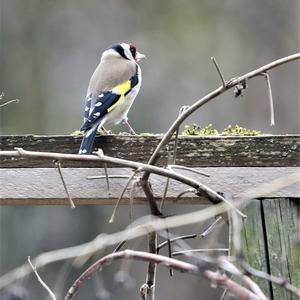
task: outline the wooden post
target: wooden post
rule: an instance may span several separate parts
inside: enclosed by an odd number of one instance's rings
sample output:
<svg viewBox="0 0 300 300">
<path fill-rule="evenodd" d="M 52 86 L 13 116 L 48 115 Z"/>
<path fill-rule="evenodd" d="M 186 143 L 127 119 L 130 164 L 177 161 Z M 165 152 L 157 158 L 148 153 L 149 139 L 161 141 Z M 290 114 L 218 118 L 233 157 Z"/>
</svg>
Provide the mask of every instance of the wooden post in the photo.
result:
<svg viewBox="0 0 300 300">
<path fill-rule="evenodd" d="M 242 252 L 247 262 L 253 267 L 275 276 L 285 279 L 295 286 L 300 287 L 300 247 L 295 243 L 299 242 L 299 199 L 291 198 L 280 198 L 276 199 L 269 199 L 255 200 L 248 206 L 244 212 L 248 217 L 243 223 L 241 238 L 242 244 Z M 296 300 L 296 296 L 292 296 L 288 291 L 274 284 L 261 279 L 254 278 L 268 297 L 273 300 Z"/>
</svg>

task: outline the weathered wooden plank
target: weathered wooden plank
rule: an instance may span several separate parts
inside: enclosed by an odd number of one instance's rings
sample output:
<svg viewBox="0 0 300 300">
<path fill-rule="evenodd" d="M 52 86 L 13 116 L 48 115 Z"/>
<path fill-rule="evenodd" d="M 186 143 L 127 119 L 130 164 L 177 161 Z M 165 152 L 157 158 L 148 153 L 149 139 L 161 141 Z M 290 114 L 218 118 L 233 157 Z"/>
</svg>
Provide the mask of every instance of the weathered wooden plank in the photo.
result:
<svg viewBox="0 0 300 300">
<path fill-rule="evenodd" d="M 59 176 L 58 171 L 52 168 L 35 168 L 31 169 L 23 168 L 15 169 L 0 169 L 0 204 L 69 204 Z M 223 168 L 195 168 L 198 170 L 210 174 L 210 178 L 205 177 L 186 171 L 180 171 L 181 173 L 196 179 L 217 191 L 226 194 L 234 196 L 254 187 L 288 174 L 296 172 L 299 168 L 290 167 L 286 168 L 281 167 L 275 168 L 268 167 L 264 168 L 255 167 L 247 168 L 225 167 Z M 99 168 L 67 168 L 62 170 L 71 195 L 77 204 L 110 204 L 115 203 L 127 181 L 127 178 L 110 179 L 111 194 L 108 198 L 106 183 L 106 179 L 86 180 L 86 177 L 90 175 L 104 175 L 104 170 Z M 170 186 L 167 196 L 167 201 L 179 203 L 193 204 L 210 203 L 204 198 L 192 198 L 192 194 L 187 194 L 176 201 L 176 196 L 188 187 L 172 180 Z M 268 197 L 276 198 L 281 197 L 300 197 L 300 187 L 297 183 L 282 190 L 271 193 Z M 158 200 L 163 193 L 166 178 L 154 175 L 151 175 L 151 180 L 154 192 Z M 108 170 L 110 175 L 131 175 L 133 171 L 123 168 L 112 168 Z M 145 203 L 144 193 L 139 189 L 135 198 L 135 203 Z M 129 193 L 126 192 L 123 203 L 128 203 Z"/>
<path fill-rule="evenodd" d="M 245 259 L 252 267 L 265 272 L 268 272 L 268 264 L 266 244 L 265 243 L 262 219 L 261 200 L 254 200 L 243 212 L 247 215 L 247 219 L 244 220 L 241 232 L 241 243 L 242 253 Z M 252 278 L 261 288 L 267 297 L 271 300 L 271 285 L 265 280 L 257 278 Z"/>
<path fill-rule="evenodd" d="M 191 137 L 183 136 L 179 137 L 177 157 L 177 163 L 192 167 L 222 167 L 229 166 L 233 167 L 254 166 L 300 166 L 300 135 L 268 135 L 264 136 L 244 137 Z M 104 136 L 96 138 L 95 148 L 102 148 L 105 154 L 115 157 L 133 160 L 146 163 L 161 139 L 161 136 L 119 136 Z M 72 153 L 77 153 L 81 141 L 81 137 L 65 136 L 57 136 L 14 135 L 10 136 L 0 136 L 0 150 L 12 150 L 16 147 L 20 147 L 27 150 Z M 48 160 L 0 157 L 0 164 L 2 168 L 41 167 L 53 167 L 52 161 Z M 102 163 L 74 162 L 64 162 L 64 166 L 69 167 L 101 167 Z M 157 165 L 164 165 L 166 162 L 166 155 L 164 154 Z M 173 143 L 170 143 L 170 151 L 172 151 Z"/>
<path fill-rule="evenodd" d="M 297 215 L 298 203 L 293 202 L 293 200 L 283 199 L 267 200 L 263 202 L 263 206 L 264 218 L 266 226 L 267 240 L 271 274 L 275 276 L 281 277 L 286 279 L 294 285 L 300 287 L 300 249 L 295 246 L 296 239 L 299 237 L 298 224 L 299 220 Z M 296 300 L 295 296 L 293 297 L 289 292 L 284 289 L 272 284 L 274 300 Z"/>
</svg>

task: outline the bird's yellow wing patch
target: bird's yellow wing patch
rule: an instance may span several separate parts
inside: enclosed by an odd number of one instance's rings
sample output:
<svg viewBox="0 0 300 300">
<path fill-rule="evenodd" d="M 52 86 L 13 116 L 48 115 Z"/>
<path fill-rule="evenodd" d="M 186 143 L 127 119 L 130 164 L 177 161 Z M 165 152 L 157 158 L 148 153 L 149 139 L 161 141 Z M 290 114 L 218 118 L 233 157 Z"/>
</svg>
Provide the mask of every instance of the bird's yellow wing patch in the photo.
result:
<svg viewBox="0 0 300 300">
<path fill-rule="evenodd" d="M 115 108 L 124 98 L 126 93 L 131 90 L 131 81 L 129 80 L 115 87 L 112 91 L 112 92 L 120 95 L 120 96 L 119 100 L 110 107 L 109 107 L 107 111 L 109 112 Z"/>
</svg>

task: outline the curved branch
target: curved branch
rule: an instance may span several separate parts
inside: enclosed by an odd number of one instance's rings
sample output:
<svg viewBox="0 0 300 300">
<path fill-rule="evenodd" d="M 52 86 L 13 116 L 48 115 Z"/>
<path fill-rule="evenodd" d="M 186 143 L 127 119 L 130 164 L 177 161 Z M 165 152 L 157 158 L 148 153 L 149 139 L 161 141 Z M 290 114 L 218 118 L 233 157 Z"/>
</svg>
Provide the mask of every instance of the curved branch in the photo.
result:
<svg viewBox="0 0 300 300">
<path fill-rule="evenodd" d="M 205 279 L 218 286 L 228 289 L 233 294 L 243 300 L 266 300 L 266 298 L 258 287 L 256 290 L 257 285 L 251 281 L 251 286 L 255 285 L 255 289 L 251 291 L 230 279 L 224 274 L 219 274 L 218 272 L 214 272 L 202 267 L 175 259 L 156 254 L 139 251 L 129 250 L 122 251 L 109 254 L 99 259 L 79 276 L 68 291 L 64 299 L 65 300 L 72 300 L 79 290 L 84 282 L 91 278 L 95 273 L 114 261 L 122 259 L 130 259 L 150 262 L 156 265 L 159 264 L 164 266 L 181 272 L 195 274 L 201 274 Z M 214 263 L 217 267 L 218 262 Z"/>
<path fill-rule="evenodd" d="M 118 232 L 109 235 L 101 234 L 97 236 L 92 240 L 83 244 L 71 247 L 51 251 L 43 253 L 37 256 L 32 262 L 40 267 L 59 261 L 82 256 L 89 255 L 107 247 L 111 246 L 126 240 L 131 240 L 145 235 L 154 231 L 158 232 L 167 229 L 176 228 L 189 225 L 196 224 L 206 221 L 229 210 L 228 207 L 224 202 L 201 210 L 181 215 L 164 218 L 155 218 L 143 217 L 136 221 L 128 228 Z M 236 205 L 245 207 L 250 203 L 249 200 L 261 197 L 265 194 L 275 191 L 299 182 L 299 175 L 297 172 L 292 174 L 272 181 L 267 184 L 263 184 L 240 195 L 236 199 Z M 14 269 L 0 277 L 0 290 L 17 280 L 22 278 L 32 272 L 32 270 L 27 263 Z"/>
<path fill-rule="evenodd" d="M 152 262 L 156 264 L 160 264 L 182 272 L 194 273 L 198 273 L 198 267 L 192 264 L 184 262 L 178 260 L 155 254 L 145 252 L 129 250 L 121 251 L 109 254 L 102 258 L 97 261 L 85 271 L 81 274 L 79 278 L 75 281 L 67 293 L 64 299 L 67 300 L 71 300 L 76 294 L 83 283 L 90 278 L 100 269 L 107 265 L 116 260 L 123 259 L 131 259 Z"/>
<path fill-rule="evenodd" d="M 160 156 L 160 153 L 165 145 L 169 142 L 173 135 L 175 131 L 181 123 L 195 111 L 201 107 L 201 106 L 232 88 L 238 84 L 242 81 L 248 80 L 254 77 L 285 63 L 299 59 L 300 59 L 300 52 L 292 55 L 279 59 L 270 63 L 250 72 L 238 77 L 231 79 L 225 86 L 221 86 L 197 101 L 181 114 L 178 117 L 163 137 L 161 141 L 153 153 L 151 157 L 148 162 L 148 164 L 153 165 L 156 163 Z M 144 179 L 148 179 L 150 174 L 145 172 Z"/>
</svg>

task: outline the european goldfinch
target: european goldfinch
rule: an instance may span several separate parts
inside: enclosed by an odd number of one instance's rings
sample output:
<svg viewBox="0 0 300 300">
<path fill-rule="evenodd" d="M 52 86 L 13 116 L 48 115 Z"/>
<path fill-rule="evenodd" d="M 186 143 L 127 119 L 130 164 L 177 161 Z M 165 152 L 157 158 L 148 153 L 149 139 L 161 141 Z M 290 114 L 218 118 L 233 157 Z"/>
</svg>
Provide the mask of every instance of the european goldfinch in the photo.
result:
<svg viewBox="0 0 300 300">
<path fill-rule="evenodd" d="M 142 78 L 140 66 L 136 63 L 146 56 L 138 52 L 133 44 L 121 43 L 114 45 L 103 53 L 99 64 L 93 74 L 90 80 L 85 100 L 84 117 L 84 121 L 81 129 L 84 133 L 83 139 L 80 147 L 79 154 L 91 154 L 95 137 L 98 128 L 100 129 L 107 123 L 118 124 L 122 121 L 128 126 L 130 133 L 135 134 L 128 122 L 127 114 L 140 89 Z"/>
</svg>

